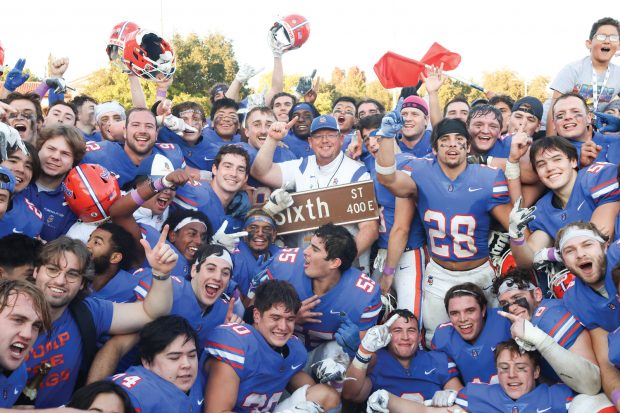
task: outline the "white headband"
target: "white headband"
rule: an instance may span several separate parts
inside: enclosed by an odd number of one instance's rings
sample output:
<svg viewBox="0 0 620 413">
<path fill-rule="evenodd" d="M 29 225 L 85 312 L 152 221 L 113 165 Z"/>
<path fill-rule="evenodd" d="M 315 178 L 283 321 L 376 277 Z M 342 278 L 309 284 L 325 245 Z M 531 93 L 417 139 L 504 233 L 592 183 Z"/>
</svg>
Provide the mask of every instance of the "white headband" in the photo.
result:
<svg viewBox="0 0 620 413">
<path fill-rule="evenodd" d="M 498 289 L 498 297 L 506 292 L 516 290 L 521 290 L 521 289 L 518 284 L 519 283 L 514 282 L 514 280 L 507 278 L 501 283 Z M 536 287 L 530 282 L 528 282 L 526 290 L 529 291 L 534 290 Z"/>
<path fill-rule="evenodd" d="M 560 240 L 559 247 L 560 252 L 562 251 L 567 242 L 574 238 L 579 237 L 586 237 L 593 240 L 603 243 L 605 242 L 599 235 L 595 234 L 592 230 L 588 229 L 583 229 L 575 227 L 572 227 L 565 232 Z"/>
<path fill-rule="evenodd" d="M 202 262 L 206 262 L 209 258 L 212 258 L 221 259 L 225 261 L 229 264 L 231 269 L 234 267 L 232 259 L 230 253 L 225 249 L 224 248 L 221 255 L 212 254 L 206 257 Z"/>
<path fill-rule="evenodd" d="M 181 229 L 185 226 L 191 223 L 198 223 L 202 224 L 207 230 L 207 228 L 206 224 L 202 221 L 198 219 L 190 217 L 187 217 L 182 220 L 179 223 L 173 230 L 173 232 L 175 232 Z"/>
</svg>

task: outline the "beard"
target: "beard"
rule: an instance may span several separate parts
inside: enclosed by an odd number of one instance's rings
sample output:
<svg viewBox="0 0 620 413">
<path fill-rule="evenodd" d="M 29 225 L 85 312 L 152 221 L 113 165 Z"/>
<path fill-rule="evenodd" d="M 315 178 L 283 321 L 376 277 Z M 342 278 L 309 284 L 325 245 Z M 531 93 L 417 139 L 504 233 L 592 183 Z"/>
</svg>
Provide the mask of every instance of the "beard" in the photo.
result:
<svg viewBox="0 0 620 413">
<path fill-rule="evenodd" d="M 111 255 L 103 255 L 105 256 L 93 257 L 93 259 L 92 259 L 94 267 L 95 274 L 98 275 L 105 273 L 109 268 L 110 267 L 110 263 L 109 261 L 111 257 Z"/>
</svg>

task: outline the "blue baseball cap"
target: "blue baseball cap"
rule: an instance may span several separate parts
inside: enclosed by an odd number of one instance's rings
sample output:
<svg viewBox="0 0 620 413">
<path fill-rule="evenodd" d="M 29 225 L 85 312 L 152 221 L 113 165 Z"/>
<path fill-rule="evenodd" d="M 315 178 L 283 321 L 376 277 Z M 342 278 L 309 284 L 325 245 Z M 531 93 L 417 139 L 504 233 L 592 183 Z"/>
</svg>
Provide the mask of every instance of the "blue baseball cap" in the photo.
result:
<svg viewBox="0 0 620 413">
<path fill-rule="evenodd" d="M 334 130 L 340 132 L 337 121 L 333 116 L 327 115 L 323 115 L 314 119 L 311 125 L 310 133 L 312 134 L 320 130 L 325 129 Z"/>
<path fill-rule="evenodd" d="M 16 181 L 14 176 L 12 172 L 7 168 L 0 166 L 0 189 L 7 190 L 11 195 L 15 189 Z"/>
</svg>

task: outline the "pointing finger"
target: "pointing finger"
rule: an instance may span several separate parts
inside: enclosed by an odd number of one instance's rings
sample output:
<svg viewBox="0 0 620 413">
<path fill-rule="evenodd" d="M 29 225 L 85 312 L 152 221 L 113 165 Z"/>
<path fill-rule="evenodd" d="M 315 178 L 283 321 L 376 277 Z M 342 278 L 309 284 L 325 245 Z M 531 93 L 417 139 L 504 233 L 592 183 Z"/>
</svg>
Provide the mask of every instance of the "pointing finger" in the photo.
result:
<svg viewBox="0 0 620 413">
<path fill-rule="evenodd" d="M 499 315 L 508 319 L 512 322 L 516 321 L 518 317 L 514 315 L 504 311 L 498 311 L 498 313 Z"/>
<path fill-rule="evenodd" d="M 244 237 L 248 235 L 248 232 L 246 231 L 240 231 L 235 233 L 229 234 L 229 236 L 235 238 L 239 238 Z"/>
<path fill-rule="evenodd" d="M 292 120 L 287 123 L 286 128 L 287 129 L 289 129 L 296 124 L 299 119 L 298 116 L 294 116 Z"/>
<path fill-rule="evenodd" d="M 167 239 L 168 234 L 169 230 L 169 225 L 165 225 L 163 228 L 157 243 L 155 247 L 156 249 L 164 244 Z"/>
<path fill-rule="evenodd" d="M 384 324 L 385 325 L 388 327 L 389 327 L 394 324 L 394 323 L 400 316 L 398 314 L 394 314 L 391 318 L 387 320 Z"/>
</svg>

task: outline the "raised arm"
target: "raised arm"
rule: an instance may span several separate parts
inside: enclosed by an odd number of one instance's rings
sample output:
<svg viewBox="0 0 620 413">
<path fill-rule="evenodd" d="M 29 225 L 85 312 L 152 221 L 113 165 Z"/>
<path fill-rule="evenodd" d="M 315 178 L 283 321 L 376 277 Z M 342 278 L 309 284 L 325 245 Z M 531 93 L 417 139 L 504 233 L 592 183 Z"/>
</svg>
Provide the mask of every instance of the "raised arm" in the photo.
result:
<svg viewBox="0 0 620 413">
<path fill-rule="evenodd" d="M 282 186 L 282 172 L 279 166 L 273 163 L 274 152 L 278 144 L 287 134 L 289 129 L 296 124 L 298 118 L 295 117 L 287 123 L 278 121 L 271 124 L 267 138 L 257 154 L 250 172 L 253 177 L 272 188 L 277 188 Z"/>
</svg>

